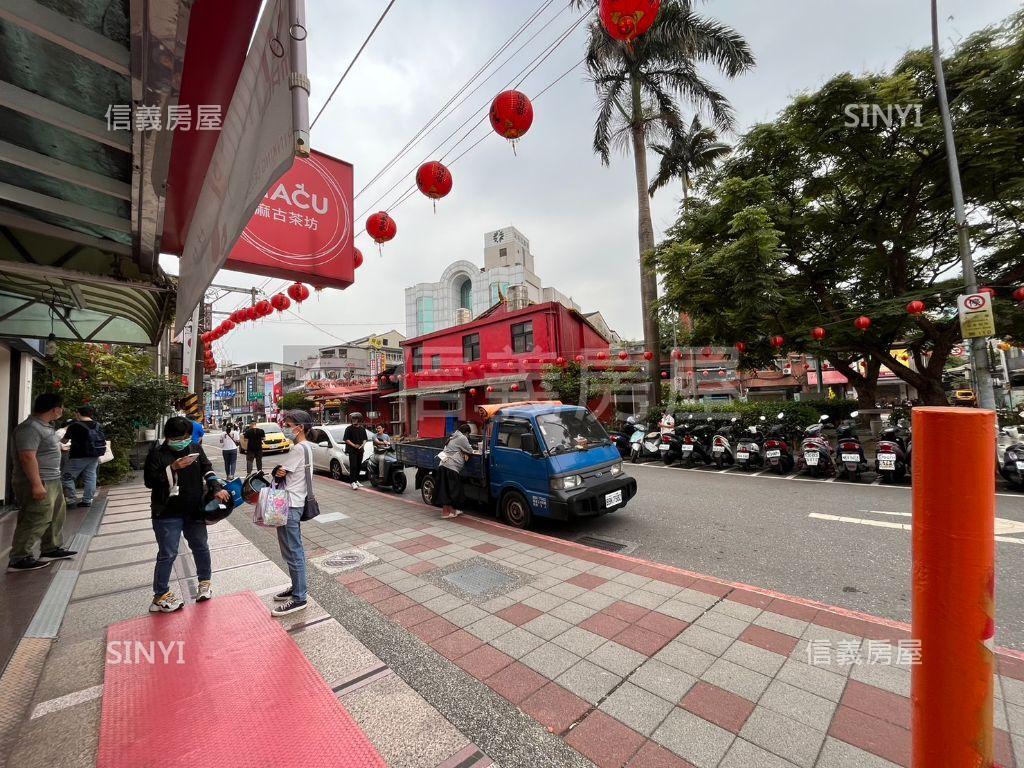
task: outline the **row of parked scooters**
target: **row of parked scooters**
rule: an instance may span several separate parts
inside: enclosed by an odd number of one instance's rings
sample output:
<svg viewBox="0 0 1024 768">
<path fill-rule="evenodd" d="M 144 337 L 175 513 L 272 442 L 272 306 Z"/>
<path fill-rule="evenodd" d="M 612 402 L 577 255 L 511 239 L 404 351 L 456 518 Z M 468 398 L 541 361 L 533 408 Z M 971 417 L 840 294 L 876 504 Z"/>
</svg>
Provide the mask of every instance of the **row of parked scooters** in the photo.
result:
<svg viewBox="0 0 1024 768">
<path fill-rule="evenodd" d="M 769 425 L 764 415 L 755 424 L 745 425 L 736 417 L 723 421 L 697 414 L 683 414 L 672 432 L 664 433 L 633 421 L 625 430 L 612 434 L 620 453 L 634 462 L 659 459 L 669 466 L 680 461 L 687 466 L 711 465 L 749 470 L 767 468 L 781 475 L 796 471 L 818 477 L 843 477 L 856 482 L 869 466 L 856 426 L 857 411 L 853 411 L 837 425 L 834 443 L 826 437 L 825 430 L 833 426 L 828 415 L 803 428 L 787 422 L 783 413 L 779 413 L 775 422 Z M 912 445 L 909 421 L 901 419 L 896 424 L 883 428 L 878 440 L 874 468 L 884 482 L 900 481 L 908 475 L 911 464 Z"/>
</svg>

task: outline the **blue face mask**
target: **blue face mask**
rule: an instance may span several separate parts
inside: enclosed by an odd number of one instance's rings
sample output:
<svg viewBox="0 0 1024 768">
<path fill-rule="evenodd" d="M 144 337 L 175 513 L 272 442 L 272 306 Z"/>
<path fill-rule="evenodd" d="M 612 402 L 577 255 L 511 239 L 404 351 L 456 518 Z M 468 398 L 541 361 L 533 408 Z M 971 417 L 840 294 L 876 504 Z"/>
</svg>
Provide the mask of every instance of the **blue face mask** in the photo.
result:
<svg viewBox="0 0 1024 768">
<path fill-rule="evenodd" d="M 169 447 L 176 451 L 185 450 L 192 442 L 190 437 L 179 440 L 172 440 L 168 439 L 167 443 Z"/>
</svg>

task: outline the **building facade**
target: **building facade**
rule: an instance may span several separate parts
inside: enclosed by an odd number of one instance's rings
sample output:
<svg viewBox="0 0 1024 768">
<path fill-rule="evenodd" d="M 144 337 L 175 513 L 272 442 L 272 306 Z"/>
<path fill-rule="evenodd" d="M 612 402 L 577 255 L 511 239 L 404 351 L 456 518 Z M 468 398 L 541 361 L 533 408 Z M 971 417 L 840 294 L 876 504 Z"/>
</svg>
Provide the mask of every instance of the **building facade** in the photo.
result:
<svg viewBox="0 0 1024 768">
<path fill-rule="evenodd" d="M 295 385 L 301 369 L 297 366 L 275 362 L 263 361 L 228 367 L 213 379 L 207 413 L 216 424 L 229 419 L 246 423 L 257 421 L 272 420 L 276 414 L 276 400 Z"/>
<path fill-rule="evenodd" d="M 510 226 L 484 234 L 484 264 L 482 268 L 467 260 L 455 261 L 446 268 L 437 282 L 419 284 L 405 289 L 407 334 L 411 337 L 428 334 L 468 322 L 507 297 L 514 307 L 551 302 L 557 302 L 579 312 L 579 308 L 571 298 L 550 287 L 544 287 L 535 271 L 534 259 L 528 239 L 516 228 Z"/>
<path fill-rule="evenodd" d="M 331 380 L 348 381 L 373 378 L 385 370 L 401 363 L 402 357 L 401 343 L 406 337 L 395 329 L 383 333 L 370 335 L 354 340 L 349 343 L 317 348 L 316 353 L 298 363 L 301 370 L 299 378 L 303 381 Z"/>
</svg>

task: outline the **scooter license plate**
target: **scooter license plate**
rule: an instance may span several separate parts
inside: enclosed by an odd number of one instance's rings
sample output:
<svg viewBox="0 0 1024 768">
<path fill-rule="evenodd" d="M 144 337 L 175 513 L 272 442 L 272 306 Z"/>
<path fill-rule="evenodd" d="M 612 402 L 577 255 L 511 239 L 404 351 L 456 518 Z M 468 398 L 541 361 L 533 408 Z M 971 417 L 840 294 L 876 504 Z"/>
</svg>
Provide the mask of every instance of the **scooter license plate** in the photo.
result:
<svg viewBox="0 0 1024 768">
<path fill-rule="evenodd" d="M 685 444 L 682 447 L 683 454 L 684 453 L 688 453 L 693 451 L 693 445 L 689 445 Z"/>
<path fill-rule="evenodd" d="M 847 453 L 842 453 L 842 461 L 845 463 L 860 463 L 860 458 L 859 454 Z"/>
<path fill-rule="evenodd" d="M 659 451 L 665 452 L 670 450 L 670 445 L 668 444 L 662 444 L 660 445 L 659 446 Z"/>
<path fill-rule="evenodd" d="M 724 446 L 713 446 L 712 448 L 712 452 L 717 454 L 719 453 L 723 453 L 725 449 L 724 450 Z"/>
<path fill-rule="evenodd" d="M 621 489 L 605 495 L 605 504 L 606 508 L 610 508 L 614 506 L 622 503 L 623 497 L 623 493 Z"/>
<path fill-rule="evenodd" d="M 736 455 L 736 460 L 745 460 L 749 459 L 749 452 L 745 451 L 739 451 Z"/>
<path fill-rule="evenodd" d="M 878 465 L 880 470 L 888 470 L 895 471 L 896 458 L 895 454 L 878 454 Z"/>
<path fill-rule="evenodd" d="M 765 452 L 766 457 L 770 459 L 773 458 L 779 458 L 781 455 L 781 450 L 777 449 L 771 449 Z"/>
<path fill-rule="evenodd" d="M 817 466 L 819 459 L 819 454 L 815 452 L 813 453 L 805 453 L 805 462 L 807 466 Z"/>
<path fill-rule="evenodd" d="M 1024 472 L 1024 461 L 1017 461 L 1016 464 L 1017 471 Z"/>
</svg>

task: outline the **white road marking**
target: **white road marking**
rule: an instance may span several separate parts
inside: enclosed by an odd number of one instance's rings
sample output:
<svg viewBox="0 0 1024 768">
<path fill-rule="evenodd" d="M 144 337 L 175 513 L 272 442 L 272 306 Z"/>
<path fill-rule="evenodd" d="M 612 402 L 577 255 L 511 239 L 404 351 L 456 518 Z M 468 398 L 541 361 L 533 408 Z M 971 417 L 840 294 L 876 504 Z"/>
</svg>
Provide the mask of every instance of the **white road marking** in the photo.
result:
<svg viewBox="0 0 1024 768">
<path fill-rule="evenodd" d="M 34 719 L 82 703 L 98 698 L 102 695 L 104 685 L 100 684 L 95 686 L 74 692 L 60 697 L 42 702 L 35 707 L 30 719 Z"/>
<path fill-rule="evenodd" d="M 861 518 L 833 515 L 818 513 L 809 513 L 808 517 L 810 518 L 840 522 L 866 525 L 878 527 L 893 528 L 910 531 L 911 527 L 909 524 L 896 523 L 886 521 L 870 520 Z"/>
<path fill-rule="evenodd" d="M 901 512 L 897 512 L 881 510 L 876 510 L 858 509 L 857 512 L 873 514 L 896 516 L 911 517 L 912 515 L 911 513 Z"/>
<path fill-rule="evenodd" d="M 910 531 L 912 527 L 910 524 L 860 518 L 819 513 L 808 513 L 809 518 L 839 522 Z M 1020 522 L 1001 518 L 995 518 L 995 541 L 1020 544 L 1024 545 L 1024 539 L 1015 538 L 1006 534 L 1024 533 L 1024 522 Z M 856 510 L 865 513 L 907 517 L 911 517 L 911 513 L 894 512 L 879 510 Z"/>
</svg>

